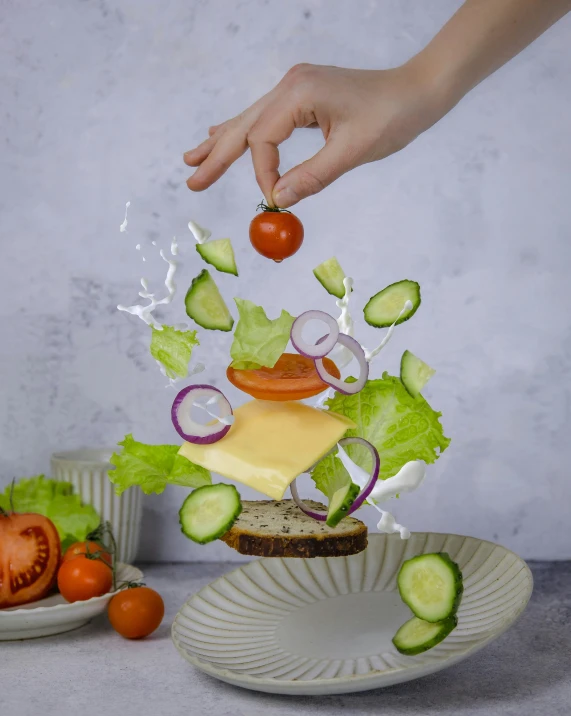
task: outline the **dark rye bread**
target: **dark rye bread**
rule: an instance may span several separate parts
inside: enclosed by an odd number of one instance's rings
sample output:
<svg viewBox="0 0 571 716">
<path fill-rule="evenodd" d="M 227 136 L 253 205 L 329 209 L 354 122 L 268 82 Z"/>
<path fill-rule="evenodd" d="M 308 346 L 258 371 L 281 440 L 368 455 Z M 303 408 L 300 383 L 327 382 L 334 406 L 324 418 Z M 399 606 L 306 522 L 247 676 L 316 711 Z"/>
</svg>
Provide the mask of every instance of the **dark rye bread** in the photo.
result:
<svg viewBox="0 0 571 716">
<path fill-rule="evenodd" d="M 266 557 L 305 558 L 344 556 L 359 553 L 367 547 L 367 526 L 353 517 L 346 517 L 334 528 L 329 527 L 323 522 L 317 521 L 306 515 L 292 500 L 268 501 L 242 501 L 242 512 L 232 526 L 220 539 L 241 554 Z M 306 504 L 311 508 L 317 510 L 327 510 L 323 504 L 307 499 Z"/>
</svg>

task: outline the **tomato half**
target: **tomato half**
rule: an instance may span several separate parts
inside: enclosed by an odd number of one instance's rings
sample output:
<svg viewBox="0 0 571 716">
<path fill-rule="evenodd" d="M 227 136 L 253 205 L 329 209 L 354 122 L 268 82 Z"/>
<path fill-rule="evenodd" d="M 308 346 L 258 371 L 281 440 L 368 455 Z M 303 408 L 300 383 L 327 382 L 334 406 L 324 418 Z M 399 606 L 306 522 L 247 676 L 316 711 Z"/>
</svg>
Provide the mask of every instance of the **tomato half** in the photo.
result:
<svg viewBox="0 0 571 716">
<path fill-rule="evenodd" d="M 242 370 L 228 367 L 227 372 L 228 379 L 233 385 L 257 399 L 279 401 L 300 400 L 317 395 L 327 389 L 328 385 L 322 381 L 317 372 L 313 360 L 298 354 L 283 353 L 273 368 L 262 367 L 258 369 Z M 323 361 L 325 369 L 334 377 L 340 378 L 339 370 L 333 361 L 326 357 Z"/>
<path fill-rule="evenodd" d="M 293 213 L 265 209 L 262 213 L 257 215 L 251 222 L 249 232 L 250 240 L 256 251 L 265 257 L 280 262 L 296 253 L 302 245 L 304 234 L 303 224 Z"/>
<path fill-rule="evenodd" d="M 111 569 L 102 559 L 93 559 L 83 556 L 79 556 L 61 564 L 57 577 L 58 588 L 63 597 L 69 602 L 82 601 L 108 593 L 112 587 L 113 582 Z"/>
<path fill-rule="evenodd" d="M 55 582 L 61 554 L 60 540 L 56 527 L 48 518 L 38 514 L 20 514 L 0 515 L 0 608 L 17 606 L 41 599 L 50 592 Z"/>
<path fill-rule="evenodd" d="M 63 556 L 63 562 L 66 562 L 79 556 L 83 556 L 88 552 L 92 554 L 100 553 L 99 556 L 110 566 L 112 566 L 112 558 L 110 553 L 106 549 L 96 542 L 92 541 L 87 542 L 77 542 L 72 544 L 66 551 Z"/>
<path fill-rule="evenodd" d="M 109 619 L 114 629 L 125 638 L 136 639 L 147 636 L 157 629 L 163 619 L 165 610 L 163 600 L 157 592 L 145 586 L 126 588 L 111 599 L 108 609 Z"/>
</svg>

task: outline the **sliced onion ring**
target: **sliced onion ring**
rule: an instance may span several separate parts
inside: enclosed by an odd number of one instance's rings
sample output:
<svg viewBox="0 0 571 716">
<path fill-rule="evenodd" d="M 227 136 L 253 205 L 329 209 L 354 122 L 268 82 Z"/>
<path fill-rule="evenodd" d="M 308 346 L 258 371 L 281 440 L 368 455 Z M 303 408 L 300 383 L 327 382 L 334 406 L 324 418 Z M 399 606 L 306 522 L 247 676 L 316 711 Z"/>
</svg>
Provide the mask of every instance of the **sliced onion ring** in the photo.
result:
<svg viewBox="0 0 571 716">
<path fill-rule="evenodd" d="M 312 359 L 325 357 L 335 346 L 338 340 L 340 334 L 337 322 L 334 318 L 325 312 L 317 310 L 311 310 L 303 313 L 293 322 L 290 335 L 291 341 L 295 349 L 302 355 Z M 318 320 L 327 324 L 330 330 L 328 335 L 324 336 L 317 344 L 309 344 L 305 342 L 302 336 L 303 329 L 310 320 Z"/>
<path fill-rule="evenodd" d="M 173 403 L 171 411 L 171 418 L 176 431 L 185 441 L 196 444 L 211 444 L 223 438 L 229 432 L 233 418 L 233 411 L 229 402 L 221 391 L 211 385 L 191 385 L 181 390 L 177 395 Z M 210 424 L 197 423 L 192 417 L 192 409 L 199 398 L 207 398 L 207 405 L 216 403 L 219 408 L 219 416 Z M 216 413 L 209 412 L 214 418 Z"/>
<path fill-rule="evenodd" d="M 347 437 L 340 440 L 338 445 L 342 447 L 353 444 L 361 445 L 369 450 L 373 459 L 373 463 L 368 482 L 360 492 L 348 511 L 348 516 L 359 509 L 370 495 L 378 479 L 380 470 L 380 458 L 377 449 L 368 441 L 359 437 Z M 296 480 L 290 484 L 290 489 L 292 497 L 297 506 L 306 514 L 316 520 L 321 521 L 325 521 L 327 517 L 327 512 L 313 510 L 307 506 L 300 497 L 297 489 Z M 337 445 L 321 458 L 321 460 L 337 450 Z"/>
<path fill-rule="evenodd" d="M 347 335 L 340 333 L 336 341 L 352 352 L 359 364 L 360 372 L 358 379 L 352 383 L 348 383 L 331 375 L 325 368 L 321 357 L 314 360 L 317 372 L 322 381 L 339 392 L 346 395 L 352 395 L 361 391 L 365 385 L 367 381 L 369 373 L 369 365 L 367 361 L 362 347 L 355 339 Z"/>
</svg>

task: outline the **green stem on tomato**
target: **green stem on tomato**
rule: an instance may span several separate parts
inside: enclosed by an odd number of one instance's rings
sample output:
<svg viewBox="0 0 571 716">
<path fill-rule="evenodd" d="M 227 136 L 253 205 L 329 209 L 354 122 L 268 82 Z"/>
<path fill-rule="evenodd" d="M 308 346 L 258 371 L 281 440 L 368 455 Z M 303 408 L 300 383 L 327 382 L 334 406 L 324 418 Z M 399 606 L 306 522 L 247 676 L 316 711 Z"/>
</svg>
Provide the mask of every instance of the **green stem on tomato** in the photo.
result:
<svg viewBox="0 0 571 716">
<path fill-rule="evenodd" d="M 260 202 L 257 207 L 257 211 L 261 209 L 265 212 L 284 213 L 292 213 L 291 211 L 277 207 L 271 207 L 264 202 Z"/>
</svg>

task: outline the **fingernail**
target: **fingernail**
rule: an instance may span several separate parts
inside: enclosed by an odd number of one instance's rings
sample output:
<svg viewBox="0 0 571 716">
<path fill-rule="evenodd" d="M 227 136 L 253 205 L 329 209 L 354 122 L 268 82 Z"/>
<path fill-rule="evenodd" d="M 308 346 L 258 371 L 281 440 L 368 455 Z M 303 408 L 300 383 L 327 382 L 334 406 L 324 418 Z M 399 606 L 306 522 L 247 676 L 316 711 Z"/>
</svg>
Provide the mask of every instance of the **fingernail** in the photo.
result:
<svg viewBox="0 0 571 716">
<path fill-rule="evenodd" d="M 299 198 L 296 192 L 291 188 L 286 186 L 275 193 L 274 198 L 275 205 L 281 208 L 286 208 L 291 205 L 297 202 Z"/>
</svg>

